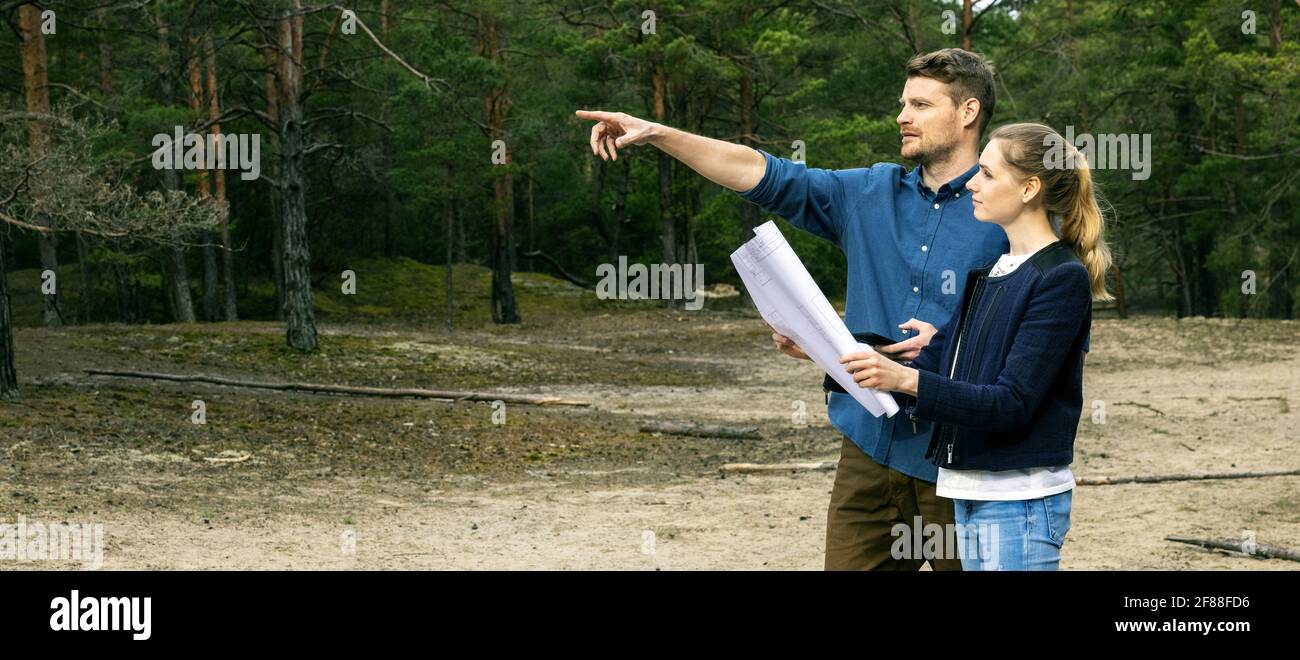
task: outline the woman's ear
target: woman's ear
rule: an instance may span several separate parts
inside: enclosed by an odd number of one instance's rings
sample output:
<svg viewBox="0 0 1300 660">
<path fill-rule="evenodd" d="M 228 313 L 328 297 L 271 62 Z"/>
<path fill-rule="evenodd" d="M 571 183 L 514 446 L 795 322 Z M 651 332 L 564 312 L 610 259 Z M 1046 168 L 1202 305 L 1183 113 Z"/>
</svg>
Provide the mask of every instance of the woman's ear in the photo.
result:
<svg viewBox="0 0 1300 660">
<path fill-rule="evenodd" d="M 1041 180 L 1036 176 L 1030 176 L 1024 183 L 1022 187 L 1022 203 L 1027 204 L 1031 202 L 1037 195 L 1041 189 Z"/>
</svg>

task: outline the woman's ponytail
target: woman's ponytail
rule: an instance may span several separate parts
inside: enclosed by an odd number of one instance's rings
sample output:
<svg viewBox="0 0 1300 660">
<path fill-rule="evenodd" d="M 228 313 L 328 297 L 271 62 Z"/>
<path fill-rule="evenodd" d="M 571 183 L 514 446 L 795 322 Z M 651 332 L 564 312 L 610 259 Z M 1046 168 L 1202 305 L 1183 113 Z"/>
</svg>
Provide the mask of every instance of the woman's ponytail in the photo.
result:
<svg viewBox="0 0 1300 660">
<path fill-rule="evenodd" d="M 1103 237 L 1104 220 L 1102 212 L 1093 190 L 1090 170 L 1085 161 L 1082 165 L 1076 164 L 1074 169 L 1076 184 L 1070 209 L 1062 214 L 1061 238 L 1071 245 L 1089 273 L 1093 298 L 1097 300 L 1109 301 L 1114 297 L 1107 291 L 1105 278 L 1112 262 L 1110 250 Z M 1077 154 L 1077 160 L 1084 161 L 1082 154 Z"/>
</svg>

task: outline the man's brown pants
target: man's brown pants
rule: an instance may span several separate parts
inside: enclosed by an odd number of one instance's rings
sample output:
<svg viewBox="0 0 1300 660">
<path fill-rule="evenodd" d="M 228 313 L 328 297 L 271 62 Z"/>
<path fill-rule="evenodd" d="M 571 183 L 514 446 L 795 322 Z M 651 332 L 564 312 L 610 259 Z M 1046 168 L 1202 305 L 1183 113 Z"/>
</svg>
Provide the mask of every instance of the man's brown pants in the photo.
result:
<svg viewBox="0 0 1300 660">
<path fill-rule="evenodd" d="M 890 551 L 898 537 L 893 531 L 895 524 L 904 523 L 910 535 L 919 515 L 922 525 L 939 524 L 946 530 L 955 523 L 953 500 L 937 496 L 935 484 L 911 477 L 875 462 L 849 439 L 844 438 L 828 511 L 825 556 L 825 570 L 919 570 L 927 560 L 920 557 L 920 549 L 913 553 L 913 558 L 894 558 Z M 951 559 L 936 558 L 930 560 L 933 570 L 961 570 L 960 560 L 954 552 Z"/>
</svg>

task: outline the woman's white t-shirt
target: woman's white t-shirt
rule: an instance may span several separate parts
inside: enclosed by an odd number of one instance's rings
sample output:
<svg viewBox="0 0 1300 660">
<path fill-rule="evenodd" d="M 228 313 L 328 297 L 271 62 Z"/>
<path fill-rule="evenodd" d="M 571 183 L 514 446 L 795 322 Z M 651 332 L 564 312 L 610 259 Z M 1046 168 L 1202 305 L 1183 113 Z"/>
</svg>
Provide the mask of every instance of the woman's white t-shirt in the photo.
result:
<svg viewBox="0 0 1300 660">
<path fill-rule="evenodd" d="M 952 499 L 1009 501 L 1035 499 L 1057 494 L 1071 489 L 1076 485 L 1068 464 L 1063 466 L 1005 470 L 1001 471 L 939 469 L 936 490 L 936 495 Z M 1011 273 L 1032 255 L 1017 255 L 1004 254 L 989 272 L 989 277 L 998 277 Z"/>
</svg>

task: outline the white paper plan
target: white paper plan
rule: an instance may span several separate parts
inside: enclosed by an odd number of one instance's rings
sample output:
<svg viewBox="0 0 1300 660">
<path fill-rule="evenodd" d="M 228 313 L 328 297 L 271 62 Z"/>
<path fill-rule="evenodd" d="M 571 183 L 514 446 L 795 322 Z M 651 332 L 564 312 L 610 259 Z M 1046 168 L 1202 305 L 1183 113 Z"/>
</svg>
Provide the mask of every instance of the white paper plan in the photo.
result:
<svg viewBox="0 0 1300 660">
<path fill-rule="evenodd" d="M 770 221 L 754 229 L 756 236 L 732 253 L 731 258 L 747 290 L 763 318 L 778 332 L 792 339 L 825 371 L 829 374 L 853 397 L 875 416 L 885 415 L 891 417 L 899 410 L 893 396 L 875 389 L 859 387 L 839 361 L 845 353 L 873 350 L 868 346 L 857 342 L 816 284 L 775 224 Z"/>
</svg>

